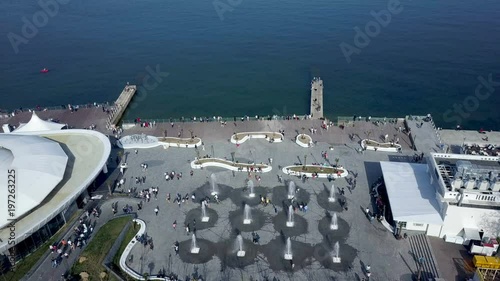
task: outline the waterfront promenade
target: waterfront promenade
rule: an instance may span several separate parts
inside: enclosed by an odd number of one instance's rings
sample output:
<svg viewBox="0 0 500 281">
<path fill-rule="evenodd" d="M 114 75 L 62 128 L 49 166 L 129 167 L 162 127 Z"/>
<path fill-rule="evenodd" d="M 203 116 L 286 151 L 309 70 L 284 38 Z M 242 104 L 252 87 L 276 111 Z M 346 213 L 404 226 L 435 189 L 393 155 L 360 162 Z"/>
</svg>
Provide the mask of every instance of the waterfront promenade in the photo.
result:
<svg viewBox="0 0 500 281">
<path fill-rule="evenodd" d="M 155 240 L 155 250 L 137 246 L 132 251 L 133 258 L 129 265 L 135 271 L 156 274 L 161 268 L 184 277 L 195 272 L 204 276 L 206 280 L 232 280 L 236 278 L 264 280 L 275 277 L 279 280 L 287 280 L 293 276 L 293 280 L 361 280 L 364 276 L 362 265 L 368 263 L 373 267 L 373 280 L 411 280 L 411 273 L 416 271 L 415 263 L 409 252 L 409 242 L 395 240 L 390 232 L 382 224 L 368 221 L 362 211 L 370 204 L 369 187 L 382 175 L 378 161 L 396 161 L 411 162 L 414 153 L 412 141 L 405 131 L 405 119 L 391 119 L 386 122 L 370 121 L 362 118 L 356 121 L 342 122 L 341 126 L 329 126 L 328 130 L 320 128 L 325 124 L 320 120 L 311 119 L 297 120 L 257 120 L 229 122 L 222 126 L 220 122 L 168 122 L 146 127 L 138 124 L 124 130 L 122 135 L 142 134 L 173 137 L 200 137 L 204 143 L 204 148 L 199 149 L 155 148 L 140 150 L 137 154 L 129 153 L 125 178 L 147 175 L 147 181 L 144 187 L 157 186 L 161 189 L 158 199 L 144 205 L 138 216 L 147 222 L 147 233 Z M 233 269 L 218 258 L 216 252 L 209 262 L 198 264 L 186 262 L 173 253 L 172 244 L 176 241 L 185 242 L 190 240 L 181 227 L 190 212 L 199 206 L 190 202 L 179 206 L 165 201 L 166 194 L 171 192 L 172 200 L 177 192 L 184 194 L 198 191 L 201 186 L 205 186 L 212 173 L 216 175 L 219 184 L 226 185 L 236 190 L 241 189 L 248 177 L 246 173 L 235 173 L 217 168 L 208 168 L 194 171 L 194 176 L 189 176 L 191 168 L 188 163 L 198 156 L 210 155 L 229 159 L 233 157 L 242 162 L 268 162 L 270 157 L 274 159 L 272 172 L 261 175 L 262 181 L 254 181 L 259 188 L 263 187 L 274 197 L 273 189 L 279 190 L 283 184 L 278 182 L 278 176 L 283 176 L 285 180 L 293 180 L 309 194 L 310 211 L 296 215 L 304 218 L 308 226 L 306 232 L 293 237 L 294 243 L 306 243 L 314 246 L 323 243 L 318 224 L 326 215 L 321 202 L 322 192 L 332 185 L 325 180 L 310 180 L 304 183 L 295 177 L 284 175 L 277 167 L 303 162 L 306 155 L 309 163 L 322 163 L 322 151 L 328 151 L 330 163 L 339 158 L 340 164 L 356 174 L 357 188 L 345 194 L 350 210 L 339 212 L 339 218 L 349 223 L 349 233 L 339 238 L 344 240 L 340 255 L 353 255 L 349 245 L 357 251 L 353 264 L 344 271 L 326 270 L 320 262 L 298 263 L 300 270 L 287 271 L 277 270 L 274 266 L 281 261 L 281 255 L 267 255 L 266 248 L 279 252 L 275 242 L 280 235 L 272 219 L 276 215 L 271 207 L 254 207 L 256 211 L 265 213 L 265 224 L 258 231 L 261 238 L 256 262 L 243 268 Z M 76 128 L 87 127 L 91 124 L 98 124 L 95 129 L 111 136 L 112 132 L 106 125 L 109 115 L 101 107 L 81 108 L 72 114 L 70 110 L 36 112 L 43 118 L 60 118 L 60 123 L 67 123 Z M 219 204 L 214 204 L 210 207 L 218 214 L 218 222 L 211 228 L 198 231 L 198 237 L 212 243 L 232 243 L 234 230 L 229 213 L 239 211 L 237 204 L 228 199 Z M 388 153 L 371 151 L 359 152 L 361 139 L 383 140 L 387 136 L 397 138 L 402 146 L 402 153 Z M 283 143 L 270 143 L 261 139 L 252 139 L 238 146 L 230 142 L 230 138 L 235 132 L 284 131 Z M 48 256 L 43 265 L 32 276 L 33 280 L 57 280 L 65 267 L 54 270 L 47 266 L 51 262 Z M 437 133 L 428 121 L 423 126 L 409 125 L 417 136 L 432 136 Z M 295 142 L 295 136 L 299 133 L 307 133 L 315 143 L 311 148 L 300 147 Z M 183 172 L 184 179 L 166 182 L 163 175 L 165 171 Z M 13 116 L 9 123 L 21 120 L 28 121 L 31 114 L 27 112 Z M 336 187 L 340 188 L 350 186 L 346 178 L 334 181 Z M 110 180 L 119 179 L 118 169 L 110 169 Z M 425 144 L 417 144 L 418 153 L 429 151 Z M 102 185 L 96 193 L 104 195 L 109 191 Z M 116 191 L 123 191 L 134 186 L 130 179 L 124 188 Z M 147 172 L 142 171 L 140 163 L 147 163 L 149 167 Z M 156 217 L 154 210 L 158 205 L 161 214 Z M 171 226 L 175 220 L 179 225 L 175 231 Z M 115 158 L 119 150 L 114 148 L 111 157 Z M 283 211 L 281 204 L 276 204 L 279 214 Z M 251 239 L 249 233 L 244 233 L 243 238 L 247 240 Z M 104 205 L 105 213 L 109 213 L 109 206 Z M 318 253 L 314 252 L 313 259 L 318 259 Z M 70 263 L 77 257 L 72 255 Z"/>
</svg>

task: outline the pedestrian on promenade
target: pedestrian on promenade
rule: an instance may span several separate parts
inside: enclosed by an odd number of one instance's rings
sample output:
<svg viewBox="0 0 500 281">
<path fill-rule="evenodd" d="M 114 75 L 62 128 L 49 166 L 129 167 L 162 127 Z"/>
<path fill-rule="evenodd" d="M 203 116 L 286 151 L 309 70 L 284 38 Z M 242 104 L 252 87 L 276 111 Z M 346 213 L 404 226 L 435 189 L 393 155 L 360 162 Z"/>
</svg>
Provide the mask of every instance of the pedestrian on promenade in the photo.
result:
<svg viewBox="0 0 500 281">
<path fill-rule="evenodd" d="M 176 229 L 177 221 L 175 220 L 172 225 L 174 230 Z"/>
<path fill-rule="evenodd" d="M 157 216 L 159 211 L 159 207 L 158 206 L 154 209 L 156 216 Z"/>
</svg>

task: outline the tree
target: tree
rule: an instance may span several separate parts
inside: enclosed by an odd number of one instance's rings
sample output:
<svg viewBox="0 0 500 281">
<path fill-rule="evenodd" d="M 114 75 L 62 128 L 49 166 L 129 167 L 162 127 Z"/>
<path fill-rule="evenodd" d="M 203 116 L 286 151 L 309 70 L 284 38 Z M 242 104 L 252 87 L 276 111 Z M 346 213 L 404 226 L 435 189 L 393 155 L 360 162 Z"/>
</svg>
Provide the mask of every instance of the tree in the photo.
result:
<svg viewBox="0 0 500 281">
<path fill-rule="evenodd" d="M 365 132 L 366 135 L 368 140 L 370 140 L 370 137 L 372 133 L 371 131 L 369 131 Z"/>
<path fill-rule="evenodd" d="M 335 166 L 338 167 L 338 164 L 340 159 L 339 158 L 335 158 Z"/>
</svg>

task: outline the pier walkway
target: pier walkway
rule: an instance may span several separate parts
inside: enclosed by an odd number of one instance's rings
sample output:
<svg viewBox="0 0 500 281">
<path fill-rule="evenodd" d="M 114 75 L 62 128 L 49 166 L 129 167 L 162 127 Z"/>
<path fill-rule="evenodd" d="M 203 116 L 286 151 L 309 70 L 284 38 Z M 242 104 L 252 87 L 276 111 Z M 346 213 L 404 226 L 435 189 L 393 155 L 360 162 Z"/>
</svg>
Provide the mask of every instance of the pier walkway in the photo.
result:
<svg viewBox="0 0 500 281">
<path fill-rule="evenodd" d="M 315 119 L 320 119 L 324 117 L 323 112 L 323 81 L 319 78 L 316 77 L 312 80 L 311 85 L 311 91 L 310 116 Z"/>
<path fill-rule="evenodd" d="M 127 85 L 125 87 L 115 103 L 114 111 L 111 119 L 110 122 L 113 126 L 116 126 L 123 116 L 124 113 L 133 97 L 137 91 L 137 86 L 133 85 Z"/>
</svg>

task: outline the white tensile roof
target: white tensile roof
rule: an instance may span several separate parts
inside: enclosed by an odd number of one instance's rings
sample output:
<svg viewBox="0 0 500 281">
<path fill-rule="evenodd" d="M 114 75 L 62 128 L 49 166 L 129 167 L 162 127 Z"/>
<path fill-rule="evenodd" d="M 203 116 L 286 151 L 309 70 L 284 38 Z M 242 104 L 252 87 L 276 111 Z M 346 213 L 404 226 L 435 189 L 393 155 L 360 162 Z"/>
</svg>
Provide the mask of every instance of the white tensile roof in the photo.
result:
<svg viewBox="0 0 500 281">
<path fill-rule="evenodd" d="M 431 182 L 431 175 L 427 173 L 427 164 L 422 164 L 395 162 L 386 162 L 384 161 L 380 163 L 389 200 L 392 214 L 395 221 L 442 225 L 443 220 L 440 214 L 440 208 L 436 198 L 436 189 Z"/>
<path fill-rule="evenodd" d="M 21 124 L 20 127 L 14 130 L 13 133 L 20 133 L 27 132 L 44 131 L 59 130 L 66 125 L 43 120 L 33 111 L 32 117 L 31 118 L 29 122 L 25 124 Z"/>
<path fill-rule="evenodd" d="M 35 135 L 0 134 L 0 174 L 3 175 L 3 179 L 0 183 L 0 198 L 5 201 L 0 204 L 0 228 L 8 224 L 10 219 L 8 209 L 9 189 L 7 184 L 11 184 L 15 186 L 15 198 L 11 197 L 15 210 L 15 217 L 20 217 L 39 205 L 59 183 L 63 179 L 68 160 L 68 156 L 57 142 Z M 15 170 L 15 177 L 7 178 L 8 172 L 11 169 Z M 7 182 L 10 179 L 15 181 Z"/>
</svg>

